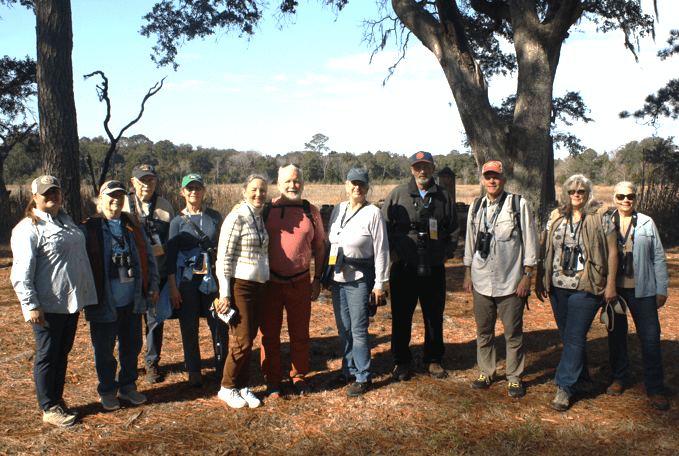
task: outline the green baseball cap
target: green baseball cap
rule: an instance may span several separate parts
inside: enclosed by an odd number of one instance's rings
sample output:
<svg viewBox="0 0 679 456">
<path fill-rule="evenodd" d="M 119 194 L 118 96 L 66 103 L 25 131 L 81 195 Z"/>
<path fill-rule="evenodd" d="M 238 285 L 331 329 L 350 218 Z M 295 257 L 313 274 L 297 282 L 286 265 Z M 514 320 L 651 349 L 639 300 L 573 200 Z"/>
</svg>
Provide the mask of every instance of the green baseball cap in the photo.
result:
<svg viewBox="0 0 679 456">
<path fill-rule="evenodd" d="M 201 184 L 204 188 L 204 185 L 203 178 L 198 174 L 190 174 L 183 177 L 182 182 L 182 188 L 184 188 L 188 185 L 193 182 L 197 182 Z"/>
</svg>

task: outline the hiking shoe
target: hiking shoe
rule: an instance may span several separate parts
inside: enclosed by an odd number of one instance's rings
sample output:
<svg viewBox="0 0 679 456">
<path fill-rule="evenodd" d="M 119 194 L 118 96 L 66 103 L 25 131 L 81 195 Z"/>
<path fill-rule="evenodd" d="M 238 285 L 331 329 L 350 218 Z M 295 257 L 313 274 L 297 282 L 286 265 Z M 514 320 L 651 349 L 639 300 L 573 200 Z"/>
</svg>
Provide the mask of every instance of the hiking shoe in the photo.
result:
<svg viewBox="0 0 679 456">
<path fill-rule="evenodd" d="M 593 383 L 589 381 L 581 379 L 580 379 L 576 381 L 576 382 L 573 386 L 573 391 L 576 393 L 585 394 L 589 394 L 593 392 Z"/>
<path fill-rule="evenodd" d="M 188 385 L 192 387 L 201 387 L 202 385 L 203 379 L 202 375 L 200 371 L 191 371 L 189 372 L 188 373 Z"/>
<path fill-rule="evenodd" d="M 146 363 L 146 381 L 150 384 L 154 384 L 163 381 L 162 375 L 157 362 L 152 363 Z"/>
<path fill-rule="evenodd" d="M 261 401 L 250 391 L 248 387 L 244 387 L 239 391 L 240 395 L 247 403 L 250 408 L 256 408 L 261 406 Z"/>
<path fill-rule="evenodd" d="M 492 382 L 490 378 L 482 374 L 480 374 L 478 379 L 471 383 L 471 387 L 474 389 L 484 390 L 489 388 Z"/>
<path fill-rule="evenodd" d="M 218 397 L 225 402 L 232 408 L 241 408 L 247 406 L 248 402 L 242 397 L 238 389 L 234 388 L 229 388 L 221 387 L 221 388 L 218 394 Z"/>
<path fill-rule="evenodd" d="M 438 362 L 432 362 L 431 364 L 430 362 L 428 369 L 431 376 L 438 379 L 444 379 L 448 376 L 446 372 Z"/>
<path fill-rule="evenodd" d="M 392 373 L 393 379 L 397 381 L 406 381 L 411 378 L 411 374 L 409 364 L 399 364 L 401 365 L 396 365 Z"/>
<path fill-rule="evenodd" d="M 43 422 L 53 425 L 61 427 L 68 427 L 73 425 L 76 419 L 76 414 L 70 413 L 66 411 L 59 405 L 55 405 L 55 406 L 43 411 Z"/>
<path fill-rule="evenodd" d="M 135 405 L 139 405 L 147 402 L 146 396 L 136 390 L 132 390 L 125 393 L 119 392 L 118 397 L 121 399 L 129 401 Z"/>
<path fill-rule="evenodd" d="M 557 390 L 556 395 L 552 403 L 552 408 L 559 411 L 567 411 L 570 405 L 570 401 L 569 397 L 566 392 L 562 387 L 557 386 Z"/>
<path fill-rule="evenodd" d="M 625 389 L 625 385 L 619 382 L 615 381 L 608 387 L 607 391 L 606 391 L 608 395 L 618 396 L 622 395 Z"/>
<path fill-rule="evenodd" d="M 669 404 L 666 397 L 661 394 L 653 395 L 649 396 L 649 401 L 652 407 L 658 410 L 663 411 L 669 409 Z"/>
<path fill-rule="evenodd" d="M 267 384 L 266 393 L 266 397 L 273 399 L 277 399 L 281 397 L 282 393 L 280 387 L 278 383 L 269 383 Z"/>
<path fill-rule="evenodd" d="M 293 383 L 293 384 L 297 393 L 300 397 L 304 397 L 309 395 L 312 392 L 304 380 L 296 382 Z"/>
<path fill-rule="evenodd" d="M 341 373 L 340 372 L 330 383 L 334 386 L 344 386 L 348 385 L 354 381 L 354 377 L 352 376 L 348 376 Z"/>
<path fill-rule="evenodd" d="M 105 410 L 110 411 L 116 410 L 120 408 L 120 403 L 118 399 L 115 394 L 100 396 L 100 400 Z"/>
<path fill-rule="evenodd" d="M 361 382 L 356 381 L 346 389 L 346 395 L 352 397 L 357 397 L 361 396 L 366 393 L 370 389 L 371 385 L 371 381 Z"/>
<path fill-rule="evenodd" d="M 525 388 L 521 382 L 509 382 L 508 387 L 508 393 L 510 397 L 515 398 L 517 399 L 522 397 L 525 396 L 526 392 Z"/>
</svg>

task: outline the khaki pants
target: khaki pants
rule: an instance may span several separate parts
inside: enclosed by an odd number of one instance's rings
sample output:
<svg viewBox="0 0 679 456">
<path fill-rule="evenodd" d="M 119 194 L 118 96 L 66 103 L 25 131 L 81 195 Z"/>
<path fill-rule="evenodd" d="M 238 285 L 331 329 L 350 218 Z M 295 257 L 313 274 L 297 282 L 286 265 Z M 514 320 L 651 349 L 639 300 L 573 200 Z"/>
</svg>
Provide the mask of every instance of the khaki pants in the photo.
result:
<svg viewBox="0 0 679 456">
<path fill-rule="evenodd" d="M 477 329 L 477 361 L 481 374 L 489 378 L 494 378 L 496 369 L 495 326 L 498 315 L 503 324 L 506 344 L 506 377 L 509 382 L 520 382 L 523 372 L 525 355 L 522 343 L 523 339 L 523 315 L 524 301 L 514 294 L 501 297 L 490 297 L 479 294 L 475 289 L 473 293 L 474 301 L 474 311 Z"/>
</svg>

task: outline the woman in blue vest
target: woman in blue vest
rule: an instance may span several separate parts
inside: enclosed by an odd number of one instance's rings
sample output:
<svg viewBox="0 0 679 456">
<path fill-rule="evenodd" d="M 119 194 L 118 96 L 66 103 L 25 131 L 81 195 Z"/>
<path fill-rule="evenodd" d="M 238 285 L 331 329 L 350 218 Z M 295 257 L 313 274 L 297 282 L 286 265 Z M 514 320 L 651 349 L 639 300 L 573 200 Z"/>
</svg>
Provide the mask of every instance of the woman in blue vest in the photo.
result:
<svg viewBox="0 0 679 456">
<path fill-rule="evenodd" d="M 202 177 L 197 174 L 189 174 L 182 179 L 181 193 L 186 202 L 186 207 L 171 222 L 168 242 L 166 264 L 168 271 L 168 280 L 170 300 L 173 306 L 179 310 L 179 319 L 184 355 L 185 367 L 188 373 L 189 386 L 202 387 L 203 380 L 201 371 L 202 365 L 199 342 L 199 317 L 206 317 L 212 336 L 216 375 L 221 379 L 228 346 L 228 325 L 220 321 L 211 309 L 214 300 L 219 298 L 218 285 L 214 269 L 219 236 L 223 218 L 219 212 L 203 206 L 205 187 Z"/>
<path fill-rule="evenodd" d="M 97 389 L 104 409 L 113 410 L 120 408 L 119 398 L 138 405 L 147 401 L 147 397 L 137 391 L 136 381 L 138 377 L 137 360 L 143 346 L 142 315 L 155 307 L 158 298 L 159 280 L 156 261 L 152 247 L 136 216 L 122 211 L 126 190 L 123 184 L 117 181 L 108 181 L 102 185 L 98 198 L 98 212 L 80 225 L 87 238 L 87 248 L 98 297 L 99 305 L 86 307 L 85 318 L 90 322 L 91 338 L 94 350 L 95 366 L 99 382 Z M 114 352 L 117 340 L 120 369 Z"/>
</svg>

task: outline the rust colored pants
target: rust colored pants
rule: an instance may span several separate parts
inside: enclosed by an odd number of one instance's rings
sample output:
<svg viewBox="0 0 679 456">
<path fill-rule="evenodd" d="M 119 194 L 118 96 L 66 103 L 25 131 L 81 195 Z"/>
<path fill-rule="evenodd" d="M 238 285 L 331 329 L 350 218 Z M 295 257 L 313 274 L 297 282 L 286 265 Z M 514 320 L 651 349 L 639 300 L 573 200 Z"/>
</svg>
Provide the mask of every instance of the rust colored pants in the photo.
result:
<svg viewBox="0 0 679 456">
<path fill-rule="evenodd" d="M 221 385 L 226 388 L 236 388 L 241 389 L 248 386 L 250 375 L 251 356 L 253 344 L 257 334 L 265 301 L 267 284 L 231 278 L 231 295 L 234 299 L 234 305 L 237 311 L 230 323 L 230 341 L 228 354 L 225 361 Z"/>
<path fill-rule="evenodd" d="M 288 330 L 290 341 L 290 355 L 291 367 L 290 376 L 293 382 L 303 381 L 309 370 L 309 327 L 311 311 L 311 286 L 308 275 L 304 275 L 300 280 L 290 283 L 267 282 L 267 289 L 263 315 L 261 319 L 260 329 L 262 336 L 261 361 L 262 371 L 267 383 L 280 383 L 282 379 L 281 340 L 281 332 L 283 317 L 283 309 L 286 309 Z"/>
</svg>

